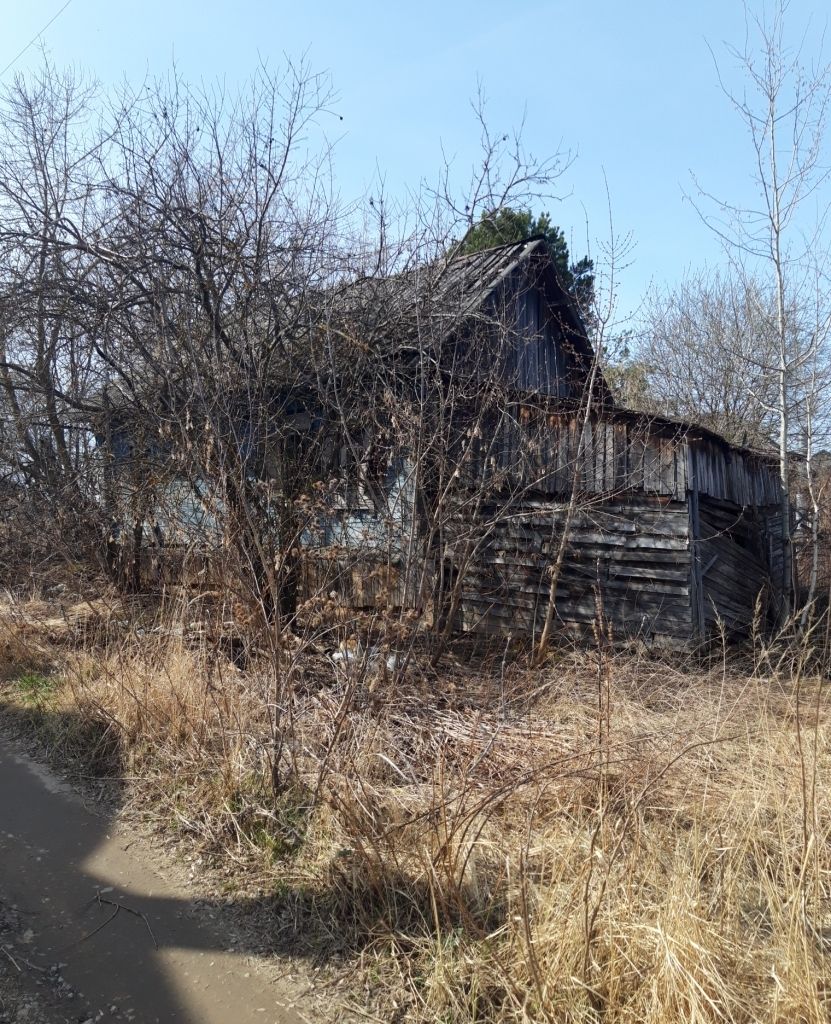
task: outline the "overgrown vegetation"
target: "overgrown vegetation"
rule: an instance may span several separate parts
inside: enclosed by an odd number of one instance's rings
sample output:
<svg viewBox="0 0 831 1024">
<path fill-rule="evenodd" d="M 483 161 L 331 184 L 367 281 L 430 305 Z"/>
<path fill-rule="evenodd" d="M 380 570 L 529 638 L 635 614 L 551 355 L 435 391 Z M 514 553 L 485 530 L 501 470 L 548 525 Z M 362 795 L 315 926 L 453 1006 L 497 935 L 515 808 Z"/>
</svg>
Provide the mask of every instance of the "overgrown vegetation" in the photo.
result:
<svg viewBox="0 0 831 1024">
<path fill-rule="evenodd" d="M 132 807 L 201 851 L 224 876 L 228 902 L 243 901 L 267 916 L 266 937 L 273 951 L 290 951 L 350 972 L 381 1019 L 437 1021 L 825 1021 L 828 1014 L 831 851 L 831 711 L 815 643 L 784 638 L 729 656 L 717 650 L 684 663 L 641 651 L 560 651 L 531 672 L 518 652 L 478 653 L 464 664 L 448 657 L 437 671 L 417 653 L 396 685 L 376 660 L 345 671 L 320 648 L 296 638 L 285 659 L 295 681 L 282 714 L 292 722 L 292 740 L 279 753 L 283 789 L 275 796 L 270 666 L 255 661 L 242 671 L 188 631 L 188 619 L 145 617 L 139 630 L 118 601 L 68 613 L 60 630 L 45 603 L 6 603 L 2 610 L 4 716 L 18 709 L 64 763 L 132 779 L 125 796 Z M 31 664 L 41 664 L 46 650 L 54 667 L 49 703 L 31 702 Z M 101 761 L 102 737 L 110 737 L 110 761 Z"/>
<path fill-rule="evenodd" d="M 6 720 L 32 731 L 49 755 L 80 776 L 119 780 L 128 808 L 199 851 L 219 876 L 228 901 L 264 914 L 270 949 L 345 966 L 381 1019 L 444 1022 L 630 1021 L 771 1022 L 827 1020 L 831 942 L 831 825 L 827 510 L 828 296 L 805 262 L 797 288 L 774 222 L 774 278 L 705 276 L 657 302 L 639 360 L 607 376 L 603 360 L 615 341 L 615 279 L 631 240 L 610 237 L 601 267 L 588 257 L 571 264 L 563 233 L 541 215 L 568 157 L 534 161 L 514 136 L 490 134 L 481 111 L 482 163 L 460 195 L 448 170 L 400 211 L 378 198 L 344 211 L 328 174 L 329 83 L 303 66 L 259 74 L 237 97 L 169 80 L 103 97 L 79 77 L 46 66 L 37 78 L 16 81 L 0 102 L 0 565 L 10 592 L 0 606 L 0 696 Z M 592 418 L 613 407 L 612 389 L 645 411 L 695 418 L 756 449 L 777 436 L 782 542 L 804 571 L 802 588 L 783 557 L 776 635 L 756 627 L 740 650 L 723 636 L 672 658 L 615 634 L 602 592 L 619 553 L 586 554 L 580 584 L 590 642 L 580 650 L 563 646 L 564 567 L 572 522 L 595 515 L 597 537 L 630 496 L 629 452 L 593 441 Z M 484 246 L 540 231 L 550 242 L 525 283 L 508 267 L 493 291 Z M 506 560 L 490 542 L 501 528 L 528 533 L 523 552 L 539 576 L 498 569 L 482 585 L 487 612 L 464 608 L 464 581 Z M 635 607 L 627 622 L 651 642 L 670 582 L 686 601 L 691 579 L 669 543 L 649 594 L 660 612 Z M 661 522 L 676 485 L 646 488 L 650 414 L 628 436 L 640 446 L 640 495 Z M 502 624 L 486 642 L 471 635 L 493 611 Z M 829 78 L 821 72 L 813 92 L 824 116 Z M 686 428 L 668 430 L 670 468 Z M 612 455 L 585 480 L 591 450 Z M 506 586 L 521 598 L 510 613 L 499 602 Z M 802 184 L 820 167 L 812 141 Z M 672 541 L 696 558 L 701 537 Z M 814 140 L 825 121 L 797 119 Z M 571 438 L 552 455 L 555 425 Z"/>
</svg>

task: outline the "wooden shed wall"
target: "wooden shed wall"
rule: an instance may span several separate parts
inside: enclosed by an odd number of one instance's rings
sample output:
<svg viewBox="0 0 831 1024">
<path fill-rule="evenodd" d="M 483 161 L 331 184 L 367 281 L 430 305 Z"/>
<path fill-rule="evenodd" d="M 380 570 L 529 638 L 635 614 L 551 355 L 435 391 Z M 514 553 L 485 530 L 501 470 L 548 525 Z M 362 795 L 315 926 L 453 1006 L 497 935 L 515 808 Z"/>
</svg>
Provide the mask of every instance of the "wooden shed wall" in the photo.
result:
<svg viewBox="0 0 831 1024">
<path fill-rule="evenodd" d="M 699 493 L 742 506 L 763 506 L 778 503 L 779 475 L 774 462 L 688 428 L 612 411 L 591 418 L 586 425 L 582 452 L 580 419 L 575 412 L 550 411 L 540 406 L 519 403 L 510 406 L 497 423 L 495 417 L 480 446 L 480 458 L 475 468 L 480 473 L 482 460 L 493 459 L 506 478 L 506 487 L 549 495 L 570 494 L 575 478 L 578 492 L 605 496 L 635 491 L 684 501 L 696 474 Z"/>
<path fill-rule="evenodd" d="M 580 512 L 573 520 L 556 598 L 556 621 L 565 628 L 590 626 L 600 611 L 618 636 L 649 636 L 660 634 L 686 639 L 691 635 L 689 516 L 686 502 L 660 504 L 644 496 L 623 502 L 600 502 Z M 549 589 L 549 570 L 556 552 L 565 513 L 561 503 L 528 500 L 511 518 L 499 519 L 491 536 L 477 553 L 463 579 L 462 628 L 469 631 L 533 636 L 539 633 L 545 618 Z"/>
<path fill-rule="evenodd" d="M 685 442 L 688 452 L 687 480 L 693 481 L 693 476 L 699 493 L 741 507 L 753 506 L 758 507 L 778 505 L 781 491 L 778 467 L 774 459 L 755 455 L 744 450 L 732 447 L 725 442 L 706 436 L 700 436 L 690 433 Z"/>
<path fill-rule="evenodd" d="M 702 628 L 706 631 L 713 628 L 719 620 L 730 629 L 745 629 L 750 626 L 757 609 L 763 618 L 771 605 L 773 583 L 781 577 L 781 540 L 779 534 L 780 513 L 776 506 L 758 508 L 742 507 L 705 496 L 700 501 L 698 555 L 702 597 L 701 608 Z"/>
<path fill-rule="evenodd" d="M 611 417 L 593 417 L 586 425 L 581 451 L 581 422 L 575 413 L 551 412 L 534 406 L 518 404 L 510 407 L 480 446 L 480 460 L 493 458 L 504 475 L 507 488 L 549 495 L 570 494 L 576 473 L 577 491 L 586 494 L 612 494 L 630 491 L 641 491 L 648 495 L 663 495 L 683 502 L 688 487 L 686 442 L 683 437 L 662 435 L 638 422 Z M 481 461 L 475 468 L 481 472 Z"/>
</svg>

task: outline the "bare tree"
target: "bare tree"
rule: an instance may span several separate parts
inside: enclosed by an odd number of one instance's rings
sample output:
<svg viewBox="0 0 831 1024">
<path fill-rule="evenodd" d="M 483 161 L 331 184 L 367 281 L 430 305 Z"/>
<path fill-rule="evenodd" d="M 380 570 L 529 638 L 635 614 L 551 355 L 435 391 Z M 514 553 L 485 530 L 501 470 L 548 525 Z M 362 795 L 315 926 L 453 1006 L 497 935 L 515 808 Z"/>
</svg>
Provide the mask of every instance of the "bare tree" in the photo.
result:
<svg viewBox="0 0 831 1024">
<path fill-rule="evenodd" d="M 16 446 L 36 468 L 33 429 L 50 439 L 48 466 L 62 465 L 60 479 L 87 495 L 86 525 L 105 538 L 108 563 L 122 586 L 145 589 L 147 548 L 197 564 L 207 553 L 225 605 L 246 606 L 252 635 L 271 652 L 284 686 L 282 633 L 312 619 L 316 605 L 342 601 L 384 621 L 408 620 L 431 626 L 436 659 L 458 627 L 466 576 L 481 562 L 494 535 L 551 474 L 541 459 L 550 430 L 542 411 L 561 398 L 590 419 L 600 371 L 578 344 L 541 386 L 526 361 L 549 329 L 575 334 L 575 325 L 528 322 L 518 274 L 473 308 L 458 244 L 484 211 L 550 194 L 568 158 L 536 162 L 524 153 L 519 135 L 492 135 L 479 107 L 483 159 L 460 196 L 451 167 L 396 209 L 380 194 L 346 211 L 332 197 L 329 144 L 321 127 L 329 115 L 328 82 L 302 65 L 278 76 L 261 68 L 244 94 L 192 89 L 177 77 L 124 90 L 101 107 L 87 92 L 63 119 L 53 97 L 38 122 L 21 120 L 6 149 L 8 208 L 22 212 L 4 221 L 8 339 L 0 368 Z M 56 206 L 46 174 L 36 218 L 27 217 L 29 152 L 48 127 L 65 132 L 62 153 L 78 153 L 55 177 L 66 195 Z M 76 84 L 46 67 L 38 84 L 20 80 L 8 109 L 25 111 L 40 94 L 73 97 Z M 30 289 L 14 261 L 29 251 L 52 269 Z M 508 434 L 520 448 L 522 471 L 503 462 Z M 63 439 L 71 427 L 78 452 L 61 463 Z M 553 627 L 555 581 L 540 650 L 545 650 Z M 27 334 L 29 323 L 44 324 L 37 336 Z M 581 489 L 571 488 L 572 514 Z M 528 399 L 542 410 L 529 418 Z"/>
<path fill-rule="evenodd" d="M 645 386 L 639 404 L 646 411 L 695 422 L 714 430 L 735 444 L 763 448 L 769 447 L 776 430 L 775 338 L 771 329 L 772 300 L 758 282 L 751 280 L 744 284 L 717 272 L 693 275 L 672 290 L 653 291 L 647 299 L 631 359 L 642 371 Z"/>
<path fill-rule="evenodd" d="M 56 553 L 67 549 L 70 537 L 83 546 L 93 540 L 93 550 L 102 527 L 96 489 L 92 436 L 77 414 L 90 409 L 89 396 L 95 385 L 95 358 L 84 326 L 83 299 L 96 258 L 73 245 L 70 226 L 94 236 L 101 222 L 101 204 L 94 177 L 103 140 L 96 111 L 97 92 L 93 84 L 72 72 L 59 72 L 47 62 L 30 80 L 18 76 L 0 100 L 0 386 L 5 424 L 3 457 L 9 474 L 25 491 L 28 501 L 38 503 L 29 510 L 42 521 Z"/>
<path fill-rule="evenodd" d="M 827 474 L 823 472 L 824 457 L 831 446 L 831 402 L 828 397 L 831 384 L 831 311 L 827 278 L 823 267 L 814 270 L 813 296 L 808 289 L 810 278 L 806 278 L 805 297 L 800 317 L 800 326 L 804 338 L 793 415 L 794 448 L 800 457 L 795 488 L 797 496 L 797 516 L 796 555 L 805 575 L 800 623 L 805 628 L 815 611 L 822 560 L 824 507 L 827 503 L 828 487 Z M 831 576 L 826 565 L 826 586 L 831 585 Z"/>
<path fill-rule="evenodd" d="M 829 174 L 823 156 L 827 112 L 831 87 L 831 71 L 824 63 L 807 69 L 800 49 L 791 50 L 786 42 L 787 1 L 777 0 L 770 14 L 754 15 L 746 7 L 747 37 L 743 48 L 728 48 L 729 57 L 737 64 L 745 81 L 741 90 L 730 87 L 717 67 L 723 91 L 747 131 L 751 145 L 751 173 L 759 198 L 759 206 L 743 207 L 702 191 L 702 197 L 715 204 L 717 214 L 702 213 L 706 221 L 725 243 L 739 280 L 756 274 L 774 296 L 773 314 L 770 318 L 775 351 L 777 440 L 782 490 L 783 596 L 782 616 L 787 615 L 793 596 L 793 562 L 790 506 L 791 480 L 789 448 L 792 434 L 791 421 L 793 377 L 808 357 L 804 351 L 794 351 L 793 343 L 799 332 L 793 320 L 802 302 L 806 263 L 817 254 L 825 224 L 824 213 L 816 220 L 812 215 Z"/>
</svg>

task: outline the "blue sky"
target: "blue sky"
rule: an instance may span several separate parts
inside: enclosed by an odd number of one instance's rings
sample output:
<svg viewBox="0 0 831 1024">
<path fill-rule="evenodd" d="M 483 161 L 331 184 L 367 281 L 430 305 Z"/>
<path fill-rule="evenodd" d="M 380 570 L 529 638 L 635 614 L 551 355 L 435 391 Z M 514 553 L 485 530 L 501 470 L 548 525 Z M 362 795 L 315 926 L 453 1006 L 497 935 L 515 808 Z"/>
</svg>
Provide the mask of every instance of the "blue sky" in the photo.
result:
<svg viewBox="0 0 831 1024">
<path fill-rule="evenodd" d="M 241 81 L 262 58 L 277 67 L 285 54 L 296 59 L 305 53 L 314 69 L 330 72 L 342 120 L 335 164 L 341 194 L 351 196 L 370 186 L 380 170 L 392 195 L 435 175 L 444 147 L 462 174 L 478 155 L 478 131 L 469 106 L 480 79 L 489 99 L 489 119 L 497 131 L 512 129 L 525 117 L 525 146 L 539 157 L 570 149 L 577 157 L 560 182 L 561 201 L 547 204 L 553 220 L 565 229 L 577 257 L 607 231 L 606 179 L 616 228 L 632 234 L 636 246 L 622 280 L 621 307 L 632 310 L 650 283 L 673 284 L 689 268 L 720 262 L 720 249 L 683 193 L 696 195 L 690 172 L 714 192 L 741 203 L 752 197 L 749 141 L 719 89 L 708 44 L 722 57 L 725 41 L 742 44 L 745 24 L 742 0 L 594 0 L 590 3 L 424 0 L 408 3 L 267 2 L 263 0 L 73 0 L 42 37 L 55 62 L 85 67 L 104 82 L 165 72 L 174 58 L 182 74 L 192 80 Z M 59 10 L 64 0 L 5 0 L 0 38 L 0 68 Z M 797 36 L 809 25 L 805 51 L 811 55 L 828 21 L 822 3 L 792 0 L 789 17 Z M 4 81 L 40 60 L 33 47 L 4 75 Z M 723 67 L 729 78 L 732 64 L 725 55 Z"/>
</svg>

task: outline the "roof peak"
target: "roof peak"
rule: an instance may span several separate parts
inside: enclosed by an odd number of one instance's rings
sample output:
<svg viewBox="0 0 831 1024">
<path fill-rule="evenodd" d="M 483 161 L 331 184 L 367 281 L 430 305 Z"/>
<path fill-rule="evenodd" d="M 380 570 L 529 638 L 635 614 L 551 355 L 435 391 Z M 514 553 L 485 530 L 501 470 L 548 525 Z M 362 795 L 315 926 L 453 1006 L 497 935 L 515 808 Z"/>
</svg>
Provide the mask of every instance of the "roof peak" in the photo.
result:
<svg viewBox="0 0 831 1024">
<path fill-rule="evenodd" d="M 499 243 L 498 245 L 488 246 L 455 256 L 450 259 L 465 259 L 510 248 L 518 248 L 533 242 L 545 241 L 545 236 L 542 232 L 532 235 Z"/>
</svg>

